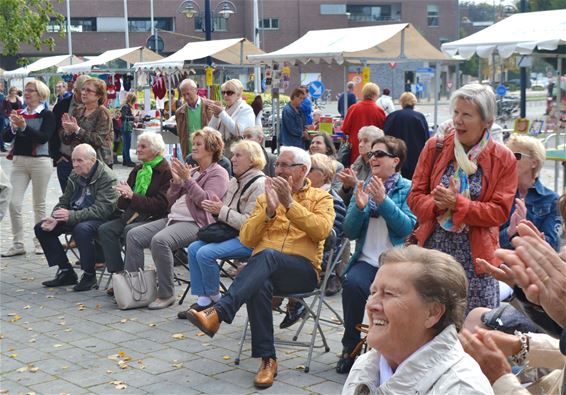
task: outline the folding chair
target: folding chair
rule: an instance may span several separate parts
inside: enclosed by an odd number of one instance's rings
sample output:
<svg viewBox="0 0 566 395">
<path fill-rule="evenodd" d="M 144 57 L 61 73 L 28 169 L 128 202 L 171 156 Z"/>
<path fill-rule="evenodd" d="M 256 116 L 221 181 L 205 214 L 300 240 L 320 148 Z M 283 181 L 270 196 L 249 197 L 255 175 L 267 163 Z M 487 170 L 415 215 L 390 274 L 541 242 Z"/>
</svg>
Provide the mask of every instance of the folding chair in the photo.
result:
<svg viewBox="0 0 566 395">
<path fill-rule="evenodd" d="M 325 251 L 329 251 L 329 255 L 324 276 L 321 281 L 315 289 L 309 292 L 286 294 L 274 294 L 273 297 L 292 298 L 303 305 L 307 312 L 303 318 L 291 341 L 285 340 L 275 340 L 276 344 L 304 347 L 309 349 L 304 371 L 308 373 L 310 369 L 310 364 L 312 357 L 313 348 L 324 348 L 325 352 L 331 351 L 330 350 L 320 323 L 321 321 L 337 325 L 344 325 L 343 320 L 339 313 L 325 301 L 325 292 L 326 284 L 338 263 L 343 252 L 346 247 L 345 238 L 337 240 L 333 229 L 331 236 L 328 237 L 325 243 Z M 310 340 L 307 342 L 298 342 L 297 340 L 307 320 L 314 319 L 314 325 Z M 237 356 L 234 364 L 239 365 L 241 355 L 249 324 L 249 318 L 246 318 Z M 321 312 L 324 304 L 336 317 L 334 320 L 321 317 Z M 317 333 L 320 333 L 322 343 L 317 346 L 316 341 Z M 313 296 L 313 301 L 309 304 L 305 299 Z M 340 245 L 335 254 L 335 246 Z"/>
<path fill-rule="evenodd" d="M 189 277 L 186 279 L 180 276 L 175 273 L 174 275 L 174 279 L 179 285 L 184 284 L 188 284 L 181 298 L 177 304 L 182 305 L 187 295 L 190 288 L 190 272 L 188 263 L 188 259 L 187 248 L 186 248 L 181 248 L 173 252 L 174 263 L 174 267 L 181 266 L 186 269 Z"/>
<path fill-rule="evenodd" d="M 110 282 L 112 278 L 112 274 L 106 270 L 106 265 L 99 267 L 95 263 L 95 271 L 100 273 L 97 276 L 97 283 L 94 289 L 100 289 L 100 286 L 105 276 L 107 277 L 106 285 L 104 289 L 108 289 Z M 72 233 L 63 233 L 66 245 L 66 251 L 70 251 L 74 256 L 77 260 L 74 265 L 80 265 L 80 255 L 76 246 L 73 246 L 74 242 L 73 238 Z M 95 238 L 94 241 L 96 246 L 95 247 L 98 251 L 101 248 L 98 239 Z"/>
</svg>

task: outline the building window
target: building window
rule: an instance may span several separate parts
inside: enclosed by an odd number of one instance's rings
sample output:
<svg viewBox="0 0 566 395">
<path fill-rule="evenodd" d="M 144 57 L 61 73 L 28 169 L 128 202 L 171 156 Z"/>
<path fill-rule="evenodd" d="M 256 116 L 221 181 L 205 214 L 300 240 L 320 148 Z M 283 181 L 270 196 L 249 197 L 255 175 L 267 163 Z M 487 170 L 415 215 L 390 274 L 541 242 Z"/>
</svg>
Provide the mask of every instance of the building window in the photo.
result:
<svg viewBox="0 0 566 395">
<path fill-rule="evenodd" d="M 345 15 L 346 13 L 346 5 L 344 4 L 321 4 L 320 7 L 320 11 L 321 15 Z"/>
<path fill-rule="evenodd" d="M 70 23 L 71 32 L 88 32 L 97 31 L 97 27 L 96 18 L 71 18 Z M 55 18 L 51 18 L 50 22 L 47 27 L 47 32 L 52 33 L 58 33 L 61 29 Z M 65 20 L 62 27 L 62 31 L 66 31 L 66 20 Z"/>
<path fill-rule="evenodd" d="M 439 6 L 437 5 L 427 5 L 427 23 L 429 27 L 435 27 L 439 26 Z"/>
<path fill-rule="evenodd" d="M 222 17 L 213 17 L 212 20 L 212 27 L 213 31 L 220 32 L 224 32 L 228 31 L 227 23 L 227 19 Z M 200 31 L 204 31 L 204 29 L 205 25 L 203 16 L 197 16 L 194 18 L 195 24 L 195 30 Z"/>
<path fill-rule="evenodd" d="M 259 20 L 259 27 L 260 29 L 269 30 L 279 29 L 279 19 L 277 18 L 265 18 L 267 19 L 263 19 Z"/>
<path fill-rule="evenodd" d="M 151 32 L 151 18 L 128 18 L 129 31 L 134 32 Z M 154 18 L 154 27 L 160 30 L 174 31 L 174 27 L 173 18 Z"/>
<path fill-rule="evenodd" d="M 348 4 L 346 7 L 346 10 L 349 20 L 363 22 L 385 21 L 389 21 L 393 20 L 392 15 L 391 9 L 391 5 L 378 5 L 374 6 L 366 5 L 353 5 Z"/>
</svg>

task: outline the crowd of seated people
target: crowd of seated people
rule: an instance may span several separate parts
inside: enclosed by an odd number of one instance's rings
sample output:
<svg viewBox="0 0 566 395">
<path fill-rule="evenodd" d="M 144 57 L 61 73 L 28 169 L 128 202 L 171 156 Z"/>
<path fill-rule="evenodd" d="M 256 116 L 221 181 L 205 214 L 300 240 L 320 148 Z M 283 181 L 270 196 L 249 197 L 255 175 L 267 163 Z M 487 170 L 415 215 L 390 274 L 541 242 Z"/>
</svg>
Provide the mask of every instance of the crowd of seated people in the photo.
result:
<svg viewBox="0 0 566 395">
<path fill-rule="evenodd" d="M 496 111 L 495 96 L 489 87 L 472 83 L 456 91 L 451 98 L 452 124 L 451 132 L 428 139 L 420 155 L 411 181 L 400 175 L 408 154 L 404 140 L 385 135 L 373 122 L 363 126 L 348 112 L 356 154 L 347 168 L 337 161 L 334 143 L 326 133 L 315 134 L 308 150 L 292 145 L 280 147 L 278 156 L 265 150 L 263 129 L 250 123 L 239 80 L 231 80 L 222 85 L 224 105 L 204 100 L 210 126 L 189 131 L 185 137 L 186 160 L 164 158 L 164 143 L 159 134 L 143 133 L 137 140 L 137 162 L 126 180 L 118 180 L 112 169 L 112 152 L 103 81 L 84 78 L 77 107 L 57 118 L 38 108 L 41 117 L 14 117 L 4 135 L 15 139 L 15 155 L 38 160 L 24 149 L 28 141 L 48 142 L 59 124 L 62 141 L 70 148 L 72 169 L 58 204 L 33 230 L 49 265 L 59 267 L 54 279 L 42 282 L 47 287 L 73 285 L 75 291 L 88 291 L 96 286 L 95 264 L 101 255 L 109 273 L 145 269 L 144 250 L 149 248 L 157 277 L 157 298 L 147 308 L 164 309 L 175 303 L 174 257 L 177 250 L 187 250 L 192 303 L 177 316 L 190 322 L 212 338 L 224 323 L 230 324 L 244 303 L 251 322 L 252 357 L 262 360 L 253 384 L 260 388 L 271 387 L 278 370 L 272 314 L 274 294 L 311 291 L 318 286 L 329 257 L 323 246 L 333 229 L 338 238 L 356 243 L 346 269 L 331 274 L 327 296 L 341 291 L 345 330 L 335 371 L 348 375 L 343 393 L 525 393 L 508 362 L 556 370 L 535 384 L 544 387 L 550 379 L 564 394 L 563 373 L 566 350 L 566 264 L 558 253 L 566 200 L 544 186 L 539 177 L 546 156 L 539 139 L 514 135 L 505 146 L 494 141 L 490 133 Z M 232 258 L 248 261 L 225 293 L 221 295 L 219 259 Z M 82 274 L 80 281 L 58 236 L 70 233 L 79 251 Z M 280 328 L 290 327 L 307 313 L 302 304 L 290 299 Z M 218 240 L 199 239 L 199 230 L 212 225 L 224 230 L 226 236 Z M 357 324 L 370 323 L 366 341 L 371 350 L 359 356 L 361 337 Z M 364 105 L 372 110 L 379 88 L 368 84 Z M 39 105 L 27 84 L 28 106 Z M 184 83 L 189 98 L 195 84 Z M 7 257 L 20 254 L 17 244 Z M 402 246 L 415 240 L 419 246 Z"/>
</svg>

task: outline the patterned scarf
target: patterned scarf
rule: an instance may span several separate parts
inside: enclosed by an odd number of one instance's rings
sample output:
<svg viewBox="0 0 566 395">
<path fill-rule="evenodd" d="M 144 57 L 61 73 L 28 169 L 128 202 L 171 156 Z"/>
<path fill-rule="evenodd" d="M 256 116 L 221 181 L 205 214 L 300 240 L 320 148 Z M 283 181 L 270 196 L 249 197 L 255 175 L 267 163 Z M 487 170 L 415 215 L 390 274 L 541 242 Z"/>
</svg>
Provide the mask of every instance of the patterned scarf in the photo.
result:
<svg viewBox="0 0 566 395">
<path fill-rule="evenodd" d="M 456 162 L 455 172 L 453 176 L 456 182 L 457 191 L 468 199 L 470 198 L 469 179 L 468 177 L 477 171 L 477 159 L 480 154 L 487 145 L 491 137 L 489 130 L 486 130 L 481 140 L 466 153 L 462 145 L 456 135 L 454 139 L 454 150 Z M 460 233 L 466 228 L 465 224 L 455 225 L 453 221 L 453 211 L 450 209 L 437 217 L 437 221 L 443 229 L 451 232 Z"/>
<path fill-rule="evenodd" d="M 389 177 L 383 182 L 385 187 L 386 195 L 390 195 L 389 194 L 397 183 L 401 176 L 399 172 L 395 172 L 392 176 Z M 370 207 L 370 217 L 379 218 L 378 208 L 377 204 L 373 200 L 371 194 L 368 203 Z"/>
<path fill-rule="evenodd" d="M 151 182 L 154 167 L 160 163 L 164 158 L 158 154 L 153 160 L 146 162 L 142 162 L 143 164 L 142 168 L 137 172 L 134 188 L 134 192 L 143 196 L 144 197 Z"/>
</svg>

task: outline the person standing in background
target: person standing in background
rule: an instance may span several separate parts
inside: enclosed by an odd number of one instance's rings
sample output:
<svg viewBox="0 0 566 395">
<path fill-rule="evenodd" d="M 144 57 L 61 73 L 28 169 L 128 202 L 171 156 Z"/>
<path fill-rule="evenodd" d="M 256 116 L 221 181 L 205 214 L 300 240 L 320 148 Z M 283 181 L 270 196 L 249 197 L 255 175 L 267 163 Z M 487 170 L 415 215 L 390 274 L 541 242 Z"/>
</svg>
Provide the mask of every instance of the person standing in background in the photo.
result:
<svg viewBox="0 0 566 395">
<path fill-rule="evenodd" d="M 390 91 L 388 88 L 384 88 L 383 91 L 382 95 L 380 97 L 377 101 L 377 105 L 381 107 L 385 112 L 388 115 L 395 111 L 395 106 L 393 100 L 390 95 Z"/>
<path fill-rule="evenodd" d="M 338 101 L 338 111 L 342 119 L 344 119 L 347 111 L 351 106 L 357 102 L 357 98 L 354 92 L 355 83 L 352 81 L 347 82 L 347 90 L 346 95 L 344 92 L 340 94 Z M 347 100 L 346 107 L 346 112 L 344 109 L 344 100 Z"/>
</svg>

